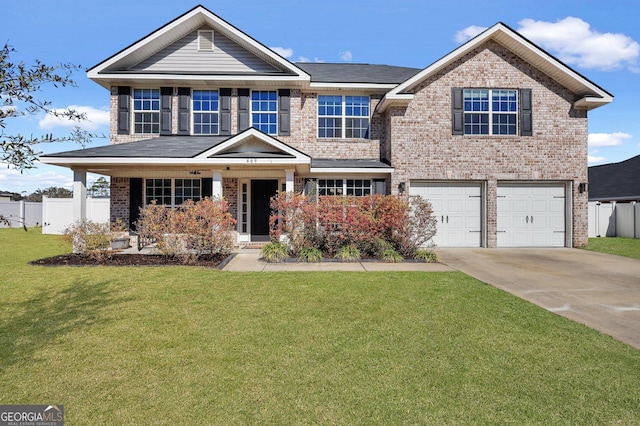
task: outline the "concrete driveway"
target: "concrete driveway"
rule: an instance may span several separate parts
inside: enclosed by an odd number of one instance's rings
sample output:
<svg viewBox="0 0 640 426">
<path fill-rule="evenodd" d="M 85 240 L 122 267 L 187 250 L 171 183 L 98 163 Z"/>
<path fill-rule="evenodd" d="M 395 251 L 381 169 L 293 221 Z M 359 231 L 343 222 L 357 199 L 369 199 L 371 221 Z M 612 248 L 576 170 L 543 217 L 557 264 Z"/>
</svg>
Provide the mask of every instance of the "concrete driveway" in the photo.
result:
<svg viewBox="0 0 640 426">
<path fill-rule="evenodd" d="M 531 302 L 543 308 L 612 336 L 640 350 L 640 260 L 575 249 L 560 248 L 554 249 L 455 249 L 438 248 L 437 252 L 441 262 L 451 267 Z"/>
</svg>

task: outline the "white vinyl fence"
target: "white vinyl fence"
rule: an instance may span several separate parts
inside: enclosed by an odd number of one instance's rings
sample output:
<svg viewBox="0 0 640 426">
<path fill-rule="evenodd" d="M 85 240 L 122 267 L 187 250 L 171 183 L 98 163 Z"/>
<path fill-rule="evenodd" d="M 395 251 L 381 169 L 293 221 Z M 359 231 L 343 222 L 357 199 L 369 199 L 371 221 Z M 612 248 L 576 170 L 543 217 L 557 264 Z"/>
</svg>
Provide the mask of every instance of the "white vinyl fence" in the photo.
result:
<svg viewBox="0 0 640 426">
<path fill-rule="evenodd" d="M 4 223 L 0 223 L 0 228 L 14 227 L 14 228 L 26 226 L 31 227 L 42 226 L 42 234 L 62 234 L 65 228 L 73 223 L 73 198 L 49 198 L 45 196 L 42 203 L 36 202 L 14 201 L 4 201 L 0 202 L 0 216 L 7 218 L 10 222 L 8 226 Z M 87 207 L 86 216 L 88 220 L 101 223 L 110 221 L 110 198 L 88 198 L 87 200 Z"/>
<path fill-rule="evenodd" d="M 588 214 L 588 237 L 617 237 L 640 238 L 640 204 L 635 202 L 625 203 L 618 203 L 614 202 L 610 203 L 590 202 Z"/>
<path fill-rule="evenodd" d="M 42 210 L 42 221 L 43 225 L 42 230 L 42 234 L 62 234 L 65 228 L 73 223 L 73 199 L 69 198 L 53 198 L 43 197 Z M 86 205 L 86 218 L 91 221 L 102 223 L 110 221 L 110 198 L 92 198 L 88 197 Z"/>
<path fill-rule="evenodd" d="M 36 202 L 14 201 L 4 201 L 0 203 L 0 216 L 1 216 L 9 220 L 9 225 L 5 224 L 4 222 L 0 223 L 0 228 L 5 228 L 9 227 L 16 228 L 25 226 L 30 227 L 38 226 L 42 224 L 42 204 Z"/>
</svg>

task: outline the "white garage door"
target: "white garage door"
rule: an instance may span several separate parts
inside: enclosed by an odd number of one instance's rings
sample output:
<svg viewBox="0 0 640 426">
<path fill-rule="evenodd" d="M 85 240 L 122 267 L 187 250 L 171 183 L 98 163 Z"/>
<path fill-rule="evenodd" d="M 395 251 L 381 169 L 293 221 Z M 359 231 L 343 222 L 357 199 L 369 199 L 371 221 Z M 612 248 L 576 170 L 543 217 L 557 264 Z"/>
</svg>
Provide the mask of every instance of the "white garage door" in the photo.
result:
<svg viewBox="0 0 640 426">
<path fill-rule="evenodd" d="M 420 182 L 412 181 L 408 194 L 421 196 L 431 202 L 434 214 L 437 218 L 437 233 L 434 239 L 435 245 L 443 247 L 481 247 L 481 183 L 440 183 Z"/>
<path fill-rule="evenodd" d="M 561 184 L 499 184 L 497 190 L 497 247 L 565 247 L 565 186 Z"/>
</svg>

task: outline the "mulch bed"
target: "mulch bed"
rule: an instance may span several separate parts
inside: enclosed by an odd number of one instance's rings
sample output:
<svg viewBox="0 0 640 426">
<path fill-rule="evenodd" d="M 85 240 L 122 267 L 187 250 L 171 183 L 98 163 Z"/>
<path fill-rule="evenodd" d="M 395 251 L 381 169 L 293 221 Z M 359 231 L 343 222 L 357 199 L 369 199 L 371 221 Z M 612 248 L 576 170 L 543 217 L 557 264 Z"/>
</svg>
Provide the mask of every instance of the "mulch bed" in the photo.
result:
<svg viewBox="0 0 640 426">
<path fill-rule="evenodd" d="M 104 259 L 74 254 L 67 254 L 36 260 L 29 263 L 33 265 L 48 266 L 177 266 L 194 266 L 216 268 L 226 262 L 229 256 L 221 255 L 203 255 L 196 259 L 190 259 L 188 263 L 185 263 L 184 259 L 177 257 L 164 255 L 130 254 L 115 254 L 110 257 Z"/>
</svg>

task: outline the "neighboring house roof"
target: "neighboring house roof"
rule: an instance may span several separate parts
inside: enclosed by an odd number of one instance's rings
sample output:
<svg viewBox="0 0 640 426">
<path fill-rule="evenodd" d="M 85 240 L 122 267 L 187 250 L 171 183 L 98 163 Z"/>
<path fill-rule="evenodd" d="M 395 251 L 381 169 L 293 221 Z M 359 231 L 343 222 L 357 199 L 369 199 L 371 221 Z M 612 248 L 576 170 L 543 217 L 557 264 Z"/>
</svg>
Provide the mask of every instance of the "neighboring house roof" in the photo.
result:
<svg viewBox="0 0 640 426">
<path fill-rule="evenodd" d="M 589 193 L 589 201 L 625 201 L 640 200 L 640 155 L 621 162 L 588 167 Z"/>
<path fill-rule="evenodd" d="M 389 107 L 395 105 L 405 105 L 413 99 L 413 89 L 424 81 L 488 41 L 493 40 L 511 51 L 565 87 L 577 94 L 578 98 L 574 104 L 575 108 L 589 110 L 612 102 L 613 96 L 602 88 L 575 71 L 503 23 L 499 22 L 415 75 L 399 85 L 389 92 L 377 106 L 378 112 L 383 112 Z"/>
<path fill-rule="evenodd" d="M 341 63 L 296 63 L 297 66 L 307 72 L 311 77 L 311 83 L 365 83 L 388 84 L 396 85 L 406 80 L 420 71 L 421 69 L 384 65 Z"/>
</svg>

